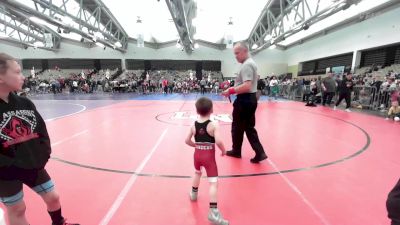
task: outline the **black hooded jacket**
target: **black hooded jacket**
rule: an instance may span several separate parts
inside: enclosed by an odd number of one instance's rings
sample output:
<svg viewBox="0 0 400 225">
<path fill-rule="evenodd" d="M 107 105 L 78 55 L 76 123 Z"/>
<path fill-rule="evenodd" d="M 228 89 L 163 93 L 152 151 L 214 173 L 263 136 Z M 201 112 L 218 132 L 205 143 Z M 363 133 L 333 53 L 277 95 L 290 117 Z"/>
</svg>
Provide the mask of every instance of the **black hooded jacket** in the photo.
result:
<svg viewBox="0 0 400 225">
<path fill-rule="evenodd" d="M 36 109 L 34 105 L 29 99 L 10 93 L 9 98 L 9 102 L 7 103 L 0 99 L 0 173 L 5 171 L 6 168 L 11 166 L 26 169 L 39 169 L 44 168 L 51 154 L 51 146 L 49 137 L 44 120 L 43 119 Z"/>
</svg>

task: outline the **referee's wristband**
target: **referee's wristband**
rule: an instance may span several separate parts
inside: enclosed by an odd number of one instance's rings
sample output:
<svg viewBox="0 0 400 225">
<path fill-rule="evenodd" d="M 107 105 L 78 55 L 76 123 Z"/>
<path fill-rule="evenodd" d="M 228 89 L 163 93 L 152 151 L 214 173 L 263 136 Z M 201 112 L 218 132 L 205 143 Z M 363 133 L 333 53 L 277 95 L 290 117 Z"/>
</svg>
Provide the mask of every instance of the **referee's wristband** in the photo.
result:
<svg viewBox="0 0 400 225">
<path fill-rule="evenodd" d="M 236 94 L 236 91 L 234 87 L 232 87 L 228 89 L 228 91 L 229 95 Z"/>
</svg>

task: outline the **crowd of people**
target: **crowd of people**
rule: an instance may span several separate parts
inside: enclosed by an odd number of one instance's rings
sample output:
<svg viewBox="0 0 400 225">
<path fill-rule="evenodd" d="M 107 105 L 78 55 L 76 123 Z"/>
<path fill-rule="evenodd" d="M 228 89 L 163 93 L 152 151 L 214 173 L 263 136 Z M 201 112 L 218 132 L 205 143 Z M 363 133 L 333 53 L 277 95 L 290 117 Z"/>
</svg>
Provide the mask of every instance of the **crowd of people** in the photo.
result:
<svg viewBox="0 0 400 225">
<path fill-rule="evenodd" d="M 51 71 L 47 71 L 47 76 L 30 76 L 25 81 L 24 87 L 27 92 L 32 94 L 51 93 L 94 93 L 99 92 L 122 93 L 130 92 L 142 94 L 165 93 L 163 94 L 180 93 L 184 94 L 193 93 L 219 93 L 234 85 L 234 80 L 223 79 L 222 72 L 204 71 L 200 79 L 191 71 L 160 70 L 156 71 L 147 71 L 139 70 L 125 71 L 113 80 L 111 75 L 117 71 L 103 70 L 99 71 L 91 70 L 83 70 L 79 73 L 72 73 L 67 75 L 58 69 Z M 341 76 L 332 74 L 310 78 L 279 76 L 272 75 L 258 80 L 257 88 L 259 92 L 258 96 L 267 95 L 270 99 L 285 98 L 307 102 L 307 106 L 315 106 L 315 104 L 330 105 L 332 101 L 341 97 L 346 101 L 346 108 L 348 112 L 351 108 L 380 110 L 396 115 L 396 110 L 389 110 L 393 106 L 398 105 L 398 97 L 400 89 L 400 74 L 390 71 L 384 76 L 374 73 L 351 74 L 348 79 L 346 74 Z M 341 81 L 350 79 L 352 83 L 351 91 L 340 97 L 338 92 L 345 89 L 340 87 Z M 391 114 L 387 116 L 394 118 Z"/>
<path fill-rule="evenodd" d="M 231 81 L 223 80 L 222 73 L 210 71 L 203 71 L 202 79 L 198 79 L 191 71 L 171 71 L 167 70 L 159 71 L 125 71 L 113 80 L 110 71 L 106 72 L 101 71 L 97 72 L 93 70 L 88 70 L 77 73 L 72 73 L 67 76 L 58 75 L 56 70 L 49 76 L 44 77 L 39 75 L 35 76 L 30 76 L 25 80 L 24 89 L 27 92 L 32 94 L 55 93 L 83 93 L 110 92 L 114 93 L 119 92 L 123 93 L 127 92 L 131 92 L 143 94 L 160 93 L 170 94 L 171 93 L 186 93 L 199 92 L 204 93 L 209 92 L 218 93 L 221 89 L 225 89 L 231 85 Z"/>
<path fill-rule="evenodd" d="M 372 73 L 356 74 L 346 73 L 340 76 L 329 72 L 326 76 L 313 78 L 304 79 L 300 78 L 291 78 L 271 76 L 258 81 L 258 89 L 260 93 L 270 96 L 273 99 L 279 97 L 288 98 L 293 100 L 298 99 L 307 102 L 306 106 L 316 106 L 316 104 L 329 105 L 335 100 L 335 108 L 340 104 L 342 99 L 346 100 L 346 111 L 351 111 L 350 108 L 378 110 L 382 112 L 388 112 L 388 117 L 394 118 L 400 116 L 397 106 L 400 99 L 399 95 L 400 91 L 400 74 L 392 71 L 382 77 Z"/>
</svg>

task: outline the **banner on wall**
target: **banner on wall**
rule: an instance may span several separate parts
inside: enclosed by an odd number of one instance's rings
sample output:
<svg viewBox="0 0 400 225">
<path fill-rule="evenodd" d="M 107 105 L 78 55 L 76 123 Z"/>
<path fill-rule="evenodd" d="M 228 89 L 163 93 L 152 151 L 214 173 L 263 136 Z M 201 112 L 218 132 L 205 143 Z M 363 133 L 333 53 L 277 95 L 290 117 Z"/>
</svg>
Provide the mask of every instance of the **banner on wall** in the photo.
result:
<svg viewBox="0 0 400 225">
<path fill-rule="evenodd" d="M 226 48 L 233 48 L 233 35 L 226 35 Z"/>
<path fill-rule="evenodd" d="M 332 67 L 332 73 L 334 73 L 336 75 L 343 75 L 345 68 L 344 66 L 339 66 L 335 67 Z"/>
<path fill-rule="evenodd" d="M 52 34 L 48 33 L 44 33 L 45 45 L 45 47 L 50 48 L 54 47 L 53 46 Z"/>
<path fill-rule="evenodd" d="M 35 78 L 35 70 L 33 66 L 30 73 L 32 78 Z"/>
<path fill-rule="evenodd" d="M 137 47 L 144 47 L 144 35 L 142 34 L 138 34 L 137 39 Z"/>
</svg>

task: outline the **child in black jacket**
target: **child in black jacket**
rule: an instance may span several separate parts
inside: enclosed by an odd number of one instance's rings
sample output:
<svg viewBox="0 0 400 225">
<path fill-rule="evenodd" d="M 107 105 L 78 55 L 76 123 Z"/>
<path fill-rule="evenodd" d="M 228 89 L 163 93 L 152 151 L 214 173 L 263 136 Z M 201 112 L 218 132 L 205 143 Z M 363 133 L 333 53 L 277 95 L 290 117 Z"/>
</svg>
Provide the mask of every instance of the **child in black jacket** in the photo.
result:
<svg viewBox="0 0 400 225">
<path fill-rule="evenodd" d="M 46 204 L 53 225 L 75 225 L 66 222 L 61 213 L 61 207 L 58 194 L 54 189 L 54 184 L 45 168 L 51 153 L 51 147 L 49 137 L 44 120 L 40 115 L 31 101 L 24 97 L 17 96 L 14 92 L 21 90 L 24 80 L 20 67 L 14 58 L 6 54 L 0 53 L 0 202 L 4 204 L 7 210 L 8 217 L 10 224 L 27 225 L 29 224 L 25 216 L 26 207 L 23 198 L 23 184 L 28 186 L 40 195 Z"/>
</svg>

